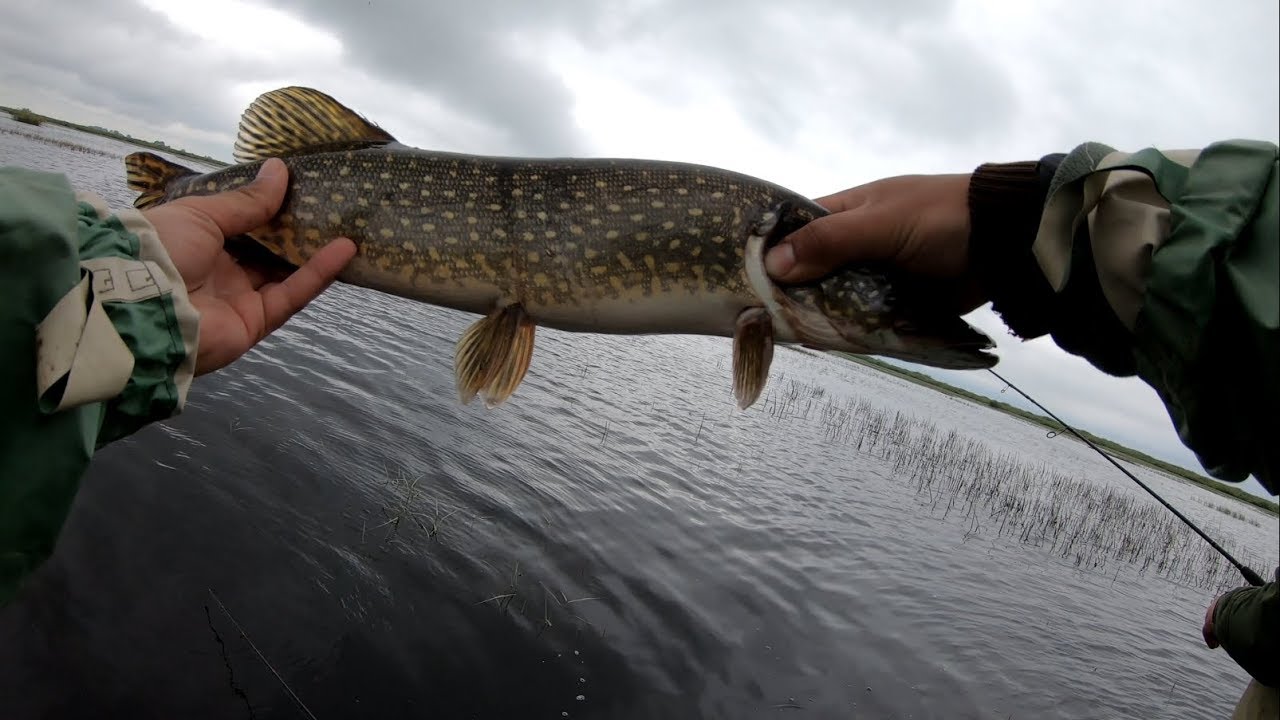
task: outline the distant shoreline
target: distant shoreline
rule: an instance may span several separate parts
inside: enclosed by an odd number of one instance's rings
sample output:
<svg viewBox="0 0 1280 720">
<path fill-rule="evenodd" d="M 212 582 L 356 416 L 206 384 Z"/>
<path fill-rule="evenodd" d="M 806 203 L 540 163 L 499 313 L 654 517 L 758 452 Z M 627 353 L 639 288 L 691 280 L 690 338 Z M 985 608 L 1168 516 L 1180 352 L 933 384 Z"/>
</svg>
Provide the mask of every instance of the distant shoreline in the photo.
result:
<svg viewBox="0 0 1280 720">
<path fill-rule="evenodd" d="M 1117 458 L 1135 463 L 1197 485 L 1219 494 L 1256 507 L 1274 515 L 1280 516 L 1280 504 L 1230 485 L 1156 458 L 1077 428 L 1082 435 Z M 1052 431 L 1061 433 L 1074 442 L 1080 441 L 1065 431 L 1061 425 L 1050 418 L 949 384 L 920 373 L 905 369 L 871 357 L 832 352 L 828 354 L 840 357 L 958 398 L 989 407 Z"/>
<path fill-rule="evenodd" d="M 35 126 L 46 124 L 57 125 L 85 133 L 113 139 L 143 148 L 155 150 L 191 159 L 217 167 L 226 167 L 229 163 L 182 149 L 172 147 L 161 141 L 145 141 L 117 131 L 95 126 L 87 126 L 34 112 L 25 108 L 14 108 L 0 105 L 0 110 L 8 114 L 16 121 Z"/>
</svg>

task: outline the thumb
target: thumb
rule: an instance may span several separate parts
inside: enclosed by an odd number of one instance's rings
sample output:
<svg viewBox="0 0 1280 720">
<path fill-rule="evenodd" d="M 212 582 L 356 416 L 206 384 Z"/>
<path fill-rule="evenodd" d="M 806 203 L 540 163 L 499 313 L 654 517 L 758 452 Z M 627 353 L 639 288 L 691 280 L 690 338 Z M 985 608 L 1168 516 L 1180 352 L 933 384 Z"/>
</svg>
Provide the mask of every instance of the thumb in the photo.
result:
<svg viewBox="0 0 1280 720">
<path fill-rule="evenodd" d="M 203 215 L 216 224 L 224 237 L 246 233 L 263 226 L 274 216 L 283 202 L 288 183 L 288 168 L 281 159 L 271 158 L 262 164 L 255 179 L 242 187 L 206 196 L 188 196 L 176 201 L 174 205 L 181 204 Z"/>
<path fill-rule="evenodd" d="M 895 223 L 872 202 L 855 208 L 817 218 L 791 234 L 767 253 L 765 260 L 766 271 L 777 280 L 785 282 L 802 282 L 821 277 L 841 267 L 855 262 L 886 260 L 896 257 L 903 247 L 904 239 L 895 229 Z"/>
</svg>

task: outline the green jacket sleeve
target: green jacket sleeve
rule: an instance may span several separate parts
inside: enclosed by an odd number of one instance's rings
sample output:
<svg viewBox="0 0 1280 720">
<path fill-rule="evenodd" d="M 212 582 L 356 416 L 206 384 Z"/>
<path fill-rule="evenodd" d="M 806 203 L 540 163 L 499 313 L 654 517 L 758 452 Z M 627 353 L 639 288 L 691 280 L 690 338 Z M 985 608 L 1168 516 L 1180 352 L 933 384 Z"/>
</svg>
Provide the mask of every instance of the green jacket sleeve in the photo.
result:
<svg viewBox="0 0 1280 720">
<path fill-rule="evenodd" d="M 1280 687 L 1280 600 L 1278 586 L 1280 579 L 1280 568 L 1277 568 L 1274 580 L 1260 587 L 1244 587 L 1226 593 L 1219 598 L 1213 612 L 1213 630 L 1222 648 L 1244 669 L 1262 684 L 1275 688 Z"/>
<path fill-rule="evenodd" d="M 1190 151 L 1145 149 L 1131 154 L 1090 142 L 1063 156 L 1048 156 L 1039 162 L 981 166 L 974 174 L 970 190 L 971 252 L 982 281 L 1009 328 L 1024 339 L 1049 334 L 1062 347 L 1113 375 L 1140 377 L 1157 391 L 1182 439 L 1212 476 L 1237 483 L 1252 474 L 1274 495 L 1280 487 L 1280 428 L 1275 410 L 1280 403 L 1280 257 L 1278 154 L 1275 144 L 1231 140 Z"/>
<path fill-rule="evenodd" d="M 96 448 L 180 411 L 193 376 L 199 318 L 186 295 L 185 286 L 150 224 L 134 209 L 111 213 L 99 198 L 75 193 L 64 176 L 6 167 L 0 171 L 0 376 L 7 380 L 0 384 L 0 533 L 0 605 L 12 598 L 21 580 L 42 563 L 51 552 L 89 460 Z"/>
</svg>

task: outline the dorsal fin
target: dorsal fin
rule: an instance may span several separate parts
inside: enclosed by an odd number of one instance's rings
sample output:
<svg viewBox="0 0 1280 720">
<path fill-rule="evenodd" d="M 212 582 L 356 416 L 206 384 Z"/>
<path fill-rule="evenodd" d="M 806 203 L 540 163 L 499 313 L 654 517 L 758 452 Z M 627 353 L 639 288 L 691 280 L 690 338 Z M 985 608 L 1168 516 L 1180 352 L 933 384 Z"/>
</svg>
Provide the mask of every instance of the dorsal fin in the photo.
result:
<svg viewBox="0 0 1280 720">
<path fill-rule="evenodd" d="M 326 94 L 310 88 L 296 86 L 278 89 L 260 95 L 242 114 L 233 154 L 237 162 L 245 163 L 292 154 L 315 147 L 369 144 L 382 144 L 396 142 L 392 136 Z"/>
</svg>

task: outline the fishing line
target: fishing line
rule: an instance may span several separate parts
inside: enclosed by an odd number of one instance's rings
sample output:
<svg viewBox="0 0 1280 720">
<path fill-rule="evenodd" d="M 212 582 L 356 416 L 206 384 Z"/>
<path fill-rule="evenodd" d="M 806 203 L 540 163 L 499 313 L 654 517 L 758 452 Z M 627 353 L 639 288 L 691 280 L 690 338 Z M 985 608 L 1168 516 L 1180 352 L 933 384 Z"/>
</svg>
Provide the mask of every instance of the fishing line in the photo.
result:
<svg viewBox="0 0 1280 720">
<path fill-rule="evenodd" d="M 1163 505 L 1208 543 L 1213 548 L 1237 568 L 1247 582 L 1254 586 L 1264 585 L 1263 579 L 1252 569 L 1238 561 L 1233 556 L 1210 537 L 1193 522 L 1122 465 L 1110 455 L 1015 385 L 988 367 L 990 373 L 1056 421 L 1065 429 L 1100 454 L 1119 470 Z"/>
<path fill-rule="evenodd" d="M 233 616 L 212 589 L 208 587 L 208 592 L 221 610 L 254 652 L 275 677 L 298 706 L 310 720 L 317 720 L 316 716 L 303 702 L 245 632 L 243 628 Z"/>
</svg>

